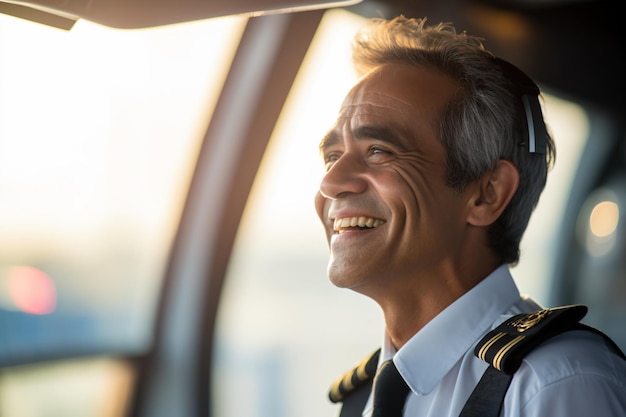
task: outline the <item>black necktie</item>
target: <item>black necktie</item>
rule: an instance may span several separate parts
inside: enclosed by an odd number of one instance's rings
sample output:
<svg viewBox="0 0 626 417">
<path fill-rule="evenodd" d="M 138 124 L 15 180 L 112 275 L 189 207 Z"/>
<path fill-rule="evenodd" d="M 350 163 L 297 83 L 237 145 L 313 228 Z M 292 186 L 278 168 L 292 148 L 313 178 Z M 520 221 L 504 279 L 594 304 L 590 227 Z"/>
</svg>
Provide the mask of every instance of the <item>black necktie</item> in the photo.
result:
<svg viewBox="0 0 626 417">
<path fill-rule="evenodd" d="M 372 417 L 402 417 L 402 413 L 408 392 L 409 388 L 401 376 L 392 360 L 387 360 L 381 367 L 374 378 L 373 397 L 374 407 Z"/>
</svg>

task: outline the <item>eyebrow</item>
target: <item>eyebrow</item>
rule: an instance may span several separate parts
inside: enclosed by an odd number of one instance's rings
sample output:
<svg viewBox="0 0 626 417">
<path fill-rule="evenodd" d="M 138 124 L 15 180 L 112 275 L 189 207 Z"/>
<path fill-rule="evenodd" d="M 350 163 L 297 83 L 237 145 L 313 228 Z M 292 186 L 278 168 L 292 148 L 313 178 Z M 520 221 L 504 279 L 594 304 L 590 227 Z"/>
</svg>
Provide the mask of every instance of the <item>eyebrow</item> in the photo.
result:
<svg viewBox="0 0 626 417">
<path fill-rule="evenodd" d="M 364 125 L 356 128 L 352 133 L 353 137 L 358 140 L 361 139 L 373 139 L 382 141 L 401 148 L 405 147 L 404 141 L 402 140 L 400 135 L 397 134 L 395 130 L 386 126 L 372 125 Z M 322 153 L 329 147 L 338 143 L 340 139 L 340 135 L 337 131 L 331 130 L 324 137 L 320 143 L 319 148 Z"/>
<path fill-rule="evenodd" d="M 336 131 L 332 130 L 325 134 L 320 143 L 319 146 L 320 153 L 323 154 L 327 148 L 336 144 L 339 142 L 339 135 Z"/>
</svg>

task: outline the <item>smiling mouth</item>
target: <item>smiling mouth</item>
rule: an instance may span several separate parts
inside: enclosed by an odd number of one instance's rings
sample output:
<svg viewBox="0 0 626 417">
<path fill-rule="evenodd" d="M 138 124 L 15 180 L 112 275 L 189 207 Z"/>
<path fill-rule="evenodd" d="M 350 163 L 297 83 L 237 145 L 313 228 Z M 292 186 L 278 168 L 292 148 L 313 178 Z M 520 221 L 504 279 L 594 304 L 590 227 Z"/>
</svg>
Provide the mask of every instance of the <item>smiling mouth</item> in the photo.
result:
<svg viewBox="0 0 626 417">
<path fill-rule="evenodd" d="M 334 232 L 340 234 L 347 231 L 362 230 L 368 230 L 373 229 L 380 226 L 386 222 L 383 220 L 363 216 L 359 217 L 354 217 L 338 218 L 334 220 L 333 227 Z"/>
</svg>

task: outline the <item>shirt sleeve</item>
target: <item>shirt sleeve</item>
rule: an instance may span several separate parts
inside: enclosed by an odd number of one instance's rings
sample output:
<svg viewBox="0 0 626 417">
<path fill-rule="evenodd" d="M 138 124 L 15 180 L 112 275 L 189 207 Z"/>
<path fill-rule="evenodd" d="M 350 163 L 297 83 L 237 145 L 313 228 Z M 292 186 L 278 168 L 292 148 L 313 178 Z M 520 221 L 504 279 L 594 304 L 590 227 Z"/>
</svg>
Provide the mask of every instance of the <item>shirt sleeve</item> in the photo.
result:
<svg viewBox="0 0 626 417">
<path fill-rule="evenodd" d="M 587 374 L 577 374 L 560 380 L 542 388 L 524 404 L 520 404 L 519 417 L 561 416 L 574 417 L 592 417 L 596 416 L 611 417 L 626 417 L 626 388 L 623 382 L 618 381 L 611 375 Z M 510 410 L 514 412 L 504 415 L 517 416 L 514 410 Z"/>
<path fill-rule="evenodd" d="M 525 359 L 513 378 L 505 399 L 502 416 L 507 417 L 626 417 L 626 361 L 613 351 L 597 334 L 587 331 L 571 331 L 554 337 L 529 354 Z"/>
</svg>

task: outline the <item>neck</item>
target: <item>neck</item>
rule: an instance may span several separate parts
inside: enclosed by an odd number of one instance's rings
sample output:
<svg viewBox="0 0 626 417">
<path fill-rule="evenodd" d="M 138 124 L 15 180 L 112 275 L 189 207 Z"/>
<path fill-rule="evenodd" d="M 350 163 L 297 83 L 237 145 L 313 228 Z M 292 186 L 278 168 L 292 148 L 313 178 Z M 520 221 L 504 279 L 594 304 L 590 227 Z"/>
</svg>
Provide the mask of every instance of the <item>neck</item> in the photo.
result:
<svg viewBox="0 0 626 417">
<path fill-rule="evenodd" d="M 409 281 L 410 286 L 405 285 L 398 291 L 394 293 L 388 293 L 382 298 L 376 299 L 383 311 L 387 333 L 394 347 L 399 349 L 411 338 L 440 313 L 459 298 L 470 290 L 492 272 L 499 265 L 491 265 L 479 271 L 456 274 L 441 274 L 429 280 L 419 279 L 415 277 Z"/>
</svg>

